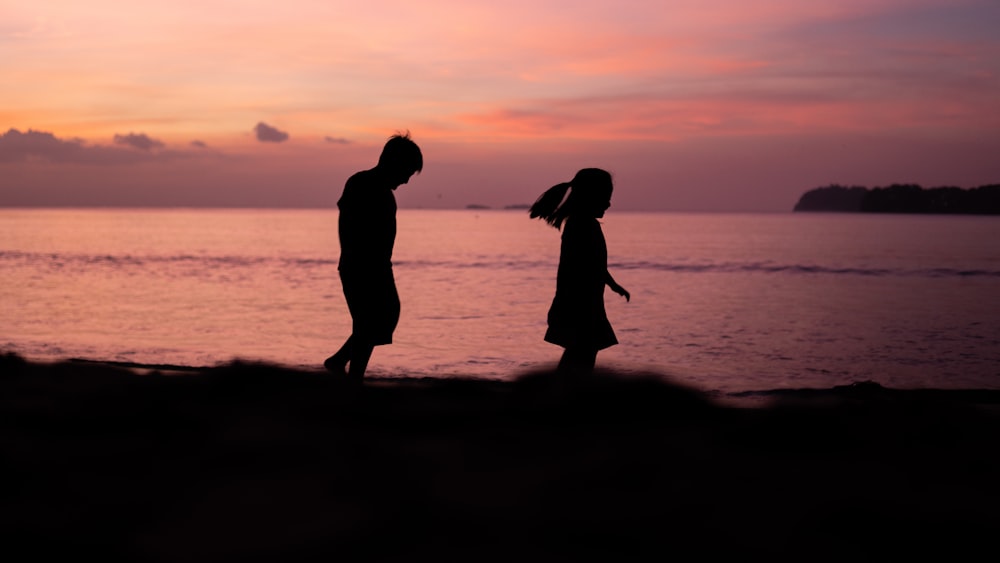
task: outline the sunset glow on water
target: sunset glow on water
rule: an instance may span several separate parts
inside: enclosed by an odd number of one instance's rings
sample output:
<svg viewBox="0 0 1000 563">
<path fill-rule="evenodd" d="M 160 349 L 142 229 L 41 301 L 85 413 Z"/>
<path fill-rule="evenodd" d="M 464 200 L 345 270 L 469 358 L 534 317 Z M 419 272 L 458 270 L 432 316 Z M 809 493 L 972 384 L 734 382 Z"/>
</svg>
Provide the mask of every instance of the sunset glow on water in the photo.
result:
<svg viewBox="0 0 1000 563">
<path fill-rule="evenodd" d="M 895 387 L 1000 388 L 1000 306 L 992 296 L 1000 273 L 999 222 L 987 217 L 868 216 L 854 215 L 615 213 L 613 208 L 604 221 L 611 273 L 632 293 L 631 303 L 606 293 L 607 312 L 622 344 L 600 353 L 597 365 L 630 371 L 654 370 L 703 389 L 724 391 L 829 386 L 871 379 Z M 351 330 L 337 272 L 336 211 L 199 210 L 10 210 L 0 213 L 3 321 L 0 325 L 0 347 L 36 359 L 78 358 L 159 364 L 212 365 L 238 358 L 317 368 Z M 377 348 L 370 369 L 372 377 L 477 377 L 505 379 L 557 361 L 562 349 L 542 341 L 546 312 L 553 296 L 560 233 L 520 211 L 401 211 L 394 263 L 403 312 L 393 345 Z"/>
</svg>

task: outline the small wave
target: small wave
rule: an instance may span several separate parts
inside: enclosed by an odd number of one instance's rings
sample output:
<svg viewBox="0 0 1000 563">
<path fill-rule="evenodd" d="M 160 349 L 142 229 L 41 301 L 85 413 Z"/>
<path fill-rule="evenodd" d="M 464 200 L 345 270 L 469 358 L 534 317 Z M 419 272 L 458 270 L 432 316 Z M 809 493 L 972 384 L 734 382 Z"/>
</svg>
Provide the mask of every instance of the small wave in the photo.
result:
<svg viewBox="0 0 1000 563">
<path fill-rule="evenodd" d="M 788 388 L 742 391 L 726 393 L 726 396 L 737 399 L 828 399 L 832 397 L 862 399 L 911 397 L 929 400 L 959 400 L 987 404 L 1000 404 L 1000 389 L 978 388 L 894 388 L 886 387 L 875 381 L 867 380 L 854 382 L 844 385 L 837 385 L 827 388 Z"/>
<path fill-rule="evenodd" d="M 554 262 L 538 260 L 521 260 L 502 259 L 498 260 L 478 260 L 474 261 L 442 260 L 407 260 L 393 261 L 394 266 L 398 268 L 416 269 L 431 268 L 454 269 L 486 269 L 519 270 L 550 269 L 556 266 Z"/>
<path fill-rule="evenodd" d="M 208 366 L 194 366 L 174 364 L 152 363 L 146 363 L 127 361 L 101 360 L 97 360 L 81 358 L 71 358 L 66 361 L 73 363 L 99 365 L 128 368 L 134 368 L 146 370 L 159 370 L 177 372 L 198 372 L 210 369 Z"/>
<path fill-rule="evenodd" d="M 201 265 L 209 267 L 229 266 L 234 267 L 254 267 L 264 265 L 273 265 L 307 267 L 317 267 L 336 266 L 339 260 L 333 259 L 299 258 L 283 258 L 252 256 L 204 256 L 184 254 L 160 256 L 156 255 L 139 256 L 128 254 L 117 255 L 61 253 L 38 253 L 14 251 L 0 251 L 0 263 L 5 262 L 35 263 L 49 265 L 72 265 L 124 267 L 135 266 L 139 267 L 156 265 L 177 264 Z"/>
<path fill-rule="evenodd" d="M 1000 270 L 939 268 L 927 269 L 853 267 L 839 267 L 810 264 L 778 264 L 754 262 L 740 263 L 736 262 L 680 264 L 645 262 L 616 262 L 608 265 L 613 269 L 637 269 L 684 273 L 747 273 L 845 275 L 883 277 L 891 276 L 898 277 L 1000 277 Z"/>
<path fill-rule="evenodd" d="M 137 268 L 178 264 L 209 269 L 275 267 L 298 269 L 335 268 L 339 261 L 335 258 L 297 257 L 293 258 L 233 255 L 221 256 L 182 254 L 161 256 L 155 255 L 138 256 L 129 254 L 116 255 L 102 254 L 40 253 L 13 251 L 0 251 L 0 264 L 35 265 L 50 267 L 81 266 L 86 267 Z M 644 261 L 618 261 L 608 264 L 612 270 L 643 270 L 686 274 L 713 273 L 740 273 L 747 274 L 864 276 L 879 277 L 961 278 L 1000 277 L 1000 270 L 977 268 L 880 268 L 856 266 L 836 266 L 816 264 L 788 264 L 755 261 L 745 262 L 719 262 L 679 263 Z M 551 261 L 501 257 L 497 259 L 455 260 L 400 260 L 393 263 L 398 269 L 475 269 L 517 271 L 552 269 L 557 265 Z"/>
</svg>

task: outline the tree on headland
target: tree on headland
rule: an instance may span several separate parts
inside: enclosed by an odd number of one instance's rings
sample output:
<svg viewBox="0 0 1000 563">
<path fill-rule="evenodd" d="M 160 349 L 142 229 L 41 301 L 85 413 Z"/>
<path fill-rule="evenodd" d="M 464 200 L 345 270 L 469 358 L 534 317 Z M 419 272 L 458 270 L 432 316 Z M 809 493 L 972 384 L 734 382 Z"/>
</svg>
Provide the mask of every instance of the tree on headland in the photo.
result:
<svg viewBox="0 0 1000 563">
<path fill-rule="evenodd" d="M 860 211 L 863 199 L 868 192 L 867 188 L 857 186 L 849 187 L 838 185 L 832 185 L 825 187 L 817 188 L 804 193 L 796 205 L 793 211 L 826 211 L 849 212 Z"/>
<path fill-rule="evenodd" d="M 1000 214 L 1000 184 L 994 184 L 968 189 L 950 186 L 927 189 L 915 184 L 893 184 L 887 187 L 868 188 L 856 186 L 848 187 L 833 185 L 814 189 L 802 194 L 793 211 L 850 212 L 901 213 L 966 214 Z"/>
</svg>

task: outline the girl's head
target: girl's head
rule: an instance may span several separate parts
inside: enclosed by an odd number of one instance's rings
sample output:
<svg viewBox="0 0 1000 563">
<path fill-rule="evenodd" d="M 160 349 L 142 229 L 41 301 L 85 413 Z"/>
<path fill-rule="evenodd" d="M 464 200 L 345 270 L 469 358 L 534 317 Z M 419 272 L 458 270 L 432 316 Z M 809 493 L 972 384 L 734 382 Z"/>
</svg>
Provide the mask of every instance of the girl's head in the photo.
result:
<svg viewBox="0 0 1000 563">
<path fill-rule="evenodd" d="M 554 227 L 559 228 L 565 219 L 570 216 L 601 218 L 609 207 L 613 188 L 611 175 L 607 171 L 596 168 L 586 168 L 579 170 L 571 181 L 554 186 L 541 195 L 532 206 L 530 210 L 530 218 L 541 218 Z"/>
</svg>

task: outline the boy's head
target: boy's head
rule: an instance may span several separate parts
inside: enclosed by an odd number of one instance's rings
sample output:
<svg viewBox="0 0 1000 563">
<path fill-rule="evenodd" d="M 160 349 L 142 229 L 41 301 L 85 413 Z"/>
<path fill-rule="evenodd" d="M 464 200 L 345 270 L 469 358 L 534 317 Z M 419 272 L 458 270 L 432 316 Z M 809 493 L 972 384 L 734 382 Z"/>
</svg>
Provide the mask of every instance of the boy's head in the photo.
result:
<svg viewBox="0 0 1000 563">
<path fill-rule="evenodd" d="M 378 161 L 378 168 L 391 172 L 399 178 L 401 183 L 405 183 L 413 174 L 422 171 L 423 160 L 421 151 L 417 144 L 410 138 L 410 133 L 406 132 L 393 135 L 385 144 Z"/>
</svg>

